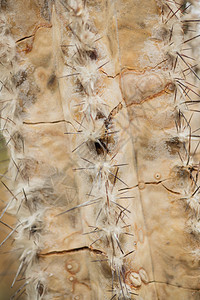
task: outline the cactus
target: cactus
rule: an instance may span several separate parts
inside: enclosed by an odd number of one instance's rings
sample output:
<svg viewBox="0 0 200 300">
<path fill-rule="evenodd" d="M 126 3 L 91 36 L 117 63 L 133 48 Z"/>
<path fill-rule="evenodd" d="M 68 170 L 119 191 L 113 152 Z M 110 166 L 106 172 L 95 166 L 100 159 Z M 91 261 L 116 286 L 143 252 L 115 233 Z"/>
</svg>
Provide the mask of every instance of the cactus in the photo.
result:
<svg viewBox="0 0 200 300">
<path fill-rule="evenodd" d="M 0 27 L 1 43 L 0 55 L 1 81 L 1 129 L 8 146 L 10 158 L 9 171 L 9 181 L 2 177 L 2 183 L 9 195 L 8 202 L 1 215 L 2 221 L 5 214 L 14 215 L 17 220 L 15 226 L 9 229 L 9 235 L 0 243 L 2 247 L 11 237 L 19 264 L 12 283 L 13 288 L 18 278 L 25 278 L 11 299 L 16 299 L 20 293 L 28 300 L 82 299 L 86 300 L 127 299 L 200 299 L 199 272 L 199 238 L 200 230 L 199 177 L 199 134 L 198 65 L 194 58 L 198 49 L 198 3 L 172 0 L 130 0 L 102 1 L 98 0 L 14 1 L 1 1 Z"/>
</svg>

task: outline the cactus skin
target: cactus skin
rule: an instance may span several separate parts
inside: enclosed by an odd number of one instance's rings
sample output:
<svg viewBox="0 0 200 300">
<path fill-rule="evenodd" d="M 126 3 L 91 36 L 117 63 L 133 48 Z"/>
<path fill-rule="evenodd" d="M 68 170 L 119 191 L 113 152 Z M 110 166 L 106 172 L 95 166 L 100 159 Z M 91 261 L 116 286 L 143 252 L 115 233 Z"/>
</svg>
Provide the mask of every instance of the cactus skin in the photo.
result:
<svg viewBox="0 0 200 300">
<path fill-rule="evenodd" d="M 198 76 L 191 66 L 191 62 L 186 56 L 189 52 L 183 49 L 195 41 L 184 43 L 193 36 L 183 36 L 186 16 L 181 13 L 187 7 L 178 5 L 174 1 L 132 0 L 105 1 L 95 0 L 41 1 L 10 0 L 2 6 L 1 19 L 1 35 L 4 47 L 1 52 L 1 80 L 3 84 L 1 94 L 2 102 L 2 130 L 8 144 L 11 159 L 9 169 L 12 182 L 10 201 L 6 212 L 16 215 L 18 221 L 12 235 L 19 260 L 19 267 L 12 285 L 21 274 L 25 274 L 24 288 L 28 299 L 71 299 L 121 299 L 200 299 L 199 240 L 198 137 L 192 134 L 199 126 L 195 116 L 190 120 L 192 109 L 197 109 L 198 103 L 191 102 L 198 92 L 184 88 L 188 81 L 194 85 L 194 78 Z"/>
</svg>

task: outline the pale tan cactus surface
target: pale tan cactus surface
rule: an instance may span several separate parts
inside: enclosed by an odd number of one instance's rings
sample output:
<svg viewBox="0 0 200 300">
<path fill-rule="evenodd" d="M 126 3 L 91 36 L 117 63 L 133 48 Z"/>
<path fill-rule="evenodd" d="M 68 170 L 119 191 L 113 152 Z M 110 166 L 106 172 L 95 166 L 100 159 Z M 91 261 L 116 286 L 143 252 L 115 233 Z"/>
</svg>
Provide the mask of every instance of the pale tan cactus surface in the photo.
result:
<svg viewBox="0 0 200 300">
<path fill-rule="evenodd" d="M 59 0 L 10 0 L 1 2 L 0 26 L 1 116 L 1 129 L 8 145 L 10 156 L 9 174 L 2 181 L 9 194 L 9 200 L 1 214 L 1 220 L 7 213 L 15 215 L 17 223 L 8 229 L 9 234 L 1 243 L 2 248 L 9 238 L 14 240 L 13 249 L 19 264 L 12 286 L 22 277 L 21 286 L 11 298 L 16 299 L 21 294 L 24 299 L 34 300 L 38 299 L 51 300 L 61 299 L 78 300 L 129 299 L 160 300 L 173 299 L 177 300 L 200 299 L 200 242 L 198 165 L 199 128 L 198 115 L 198 71 L 195 59 L 198 17 L 196 2 L 144 0 Z"/>
</svg>

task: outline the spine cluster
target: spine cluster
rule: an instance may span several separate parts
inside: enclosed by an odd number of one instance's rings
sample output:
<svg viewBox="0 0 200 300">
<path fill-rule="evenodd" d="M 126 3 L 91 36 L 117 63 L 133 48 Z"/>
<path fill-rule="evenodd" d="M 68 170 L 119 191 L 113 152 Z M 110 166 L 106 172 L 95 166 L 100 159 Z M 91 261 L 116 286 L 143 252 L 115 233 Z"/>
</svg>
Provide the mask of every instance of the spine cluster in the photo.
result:
<svg viewBox="0 0 200 300">
<path fill-rule="evenodd" d="M 123 131 L 119 124 L 115 121 L 123 108 L 122 102 L 118 102 L 114 99 L 105 100 L 105 94 L 106 86 L 104 82 L 107 75 L 103 67 L 110 63 L 108 56 L 101 42 L 101 38 L 88 18 L 87 8 L 83 6 L 82 1 L 69 1 L 67 7 L 66 19 L 69 24 L 67 29 L 69 37 L 69 44 L 68 51 L 64 47 L 67 70 L 66 81 L 66 85 L 73 86 L 68 112 L 73 126 L 68 128 L 73 132 L 65 132 L 71 136 L 70 145 L 73 159 L 76 163 L 75 172 L 79 173 L 80 183 L 79 189 L 82 193 L 81 203 L 65 212 L 66 213 L 79 208 L 86 207 L 86 214 L 91 213 L 90 206 L 94 215 L 95 223 L 89 225 L 91 232 L 87 232 L 91 237 L 90 247 L 103 249 L 105 256 L 104 260 L 106 260 L 111 269 L 112 281 L 111 293 L 113 298 L 125 299 L 131 297 L 131 291 L 125 282 L 124 261 L 127 255 L 134 252 L 134 243 L 131 253 L 125 253 L 121 244 L 122 236 L 127 235 L 134 236 L 126 230 L 130 225 L 126 222 L 130 211 L 120 203 L 118 199 L 128 199 L 132 200 L 135 197 L 130 196 L 128 186 L 121 176 L 121 169 L 126 168 L 128 164 L 120 161 L 120 157 L 119 152 L 123 142 Z M 120 186 L 122 191 L 118 190 Z"/>
</svg>

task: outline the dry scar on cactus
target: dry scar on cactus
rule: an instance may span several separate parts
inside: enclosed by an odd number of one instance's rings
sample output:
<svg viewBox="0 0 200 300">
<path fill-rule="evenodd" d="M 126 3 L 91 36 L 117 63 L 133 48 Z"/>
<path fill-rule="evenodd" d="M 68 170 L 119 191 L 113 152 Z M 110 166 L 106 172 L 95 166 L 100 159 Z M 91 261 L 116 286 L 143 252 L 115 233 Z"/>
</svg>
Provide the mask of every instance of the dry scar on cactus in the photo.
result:
<svg viewBox="0 0 200 300">
<path fill-rule="evenodd" d="M 8 170 L 2 164 L 1 175 L 2 210 L 0 215 L 1 231 L 0 251 L 3 264 L 2 273 L 9 280 L 2 283 L 3 299 L 54 300 L 133 300 L 200 299 L 200 202 L 199 163 L 200 153 L 199 88 L 200 74 L 199 69 L 200 9 L 198 1 L 150 0 L 36 0 L 0 1 L 0 65 L 1 131 L 9 156 Z"/>
</svg>

